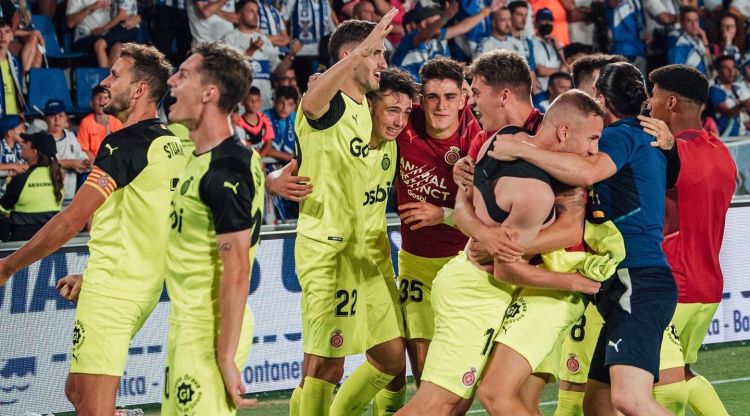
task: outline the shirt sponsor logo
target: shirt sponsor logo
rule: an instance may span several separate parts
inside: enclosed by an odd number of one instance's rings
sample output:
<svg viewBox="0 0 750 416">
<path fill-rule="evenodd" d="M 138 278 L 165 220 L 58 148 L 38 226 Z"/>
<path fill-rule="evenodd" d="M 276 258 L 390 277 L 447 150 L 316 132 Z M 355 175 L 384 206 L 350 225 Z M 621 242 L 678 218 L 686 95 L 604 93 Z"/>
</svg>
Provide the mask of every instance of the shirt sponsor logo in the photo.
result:
<svg viewBox="0 0 750 416">
<path fill-rule="evenodd" d="M 428 167 L 427 165 L 417 166 L 406 160 L 401 157 L 400 164 L 400 178 L 403 184 L 407 187 L 407 191 L 409 195 L 419 201 L 426 202 L 428 198 L 432 198 L 444 202 L 448 200 L 450 196 L 445 178 L 439 177 L 434 173 L 437 167 Z"/>
<path fill-rule="evenodd" d="M 368 144 L 364 142 L 360 137 L 354 137 L 349 144 L 349 149 L 352 156 L 366 158 L 369 153 L 369 148 Z"/>
</svg>

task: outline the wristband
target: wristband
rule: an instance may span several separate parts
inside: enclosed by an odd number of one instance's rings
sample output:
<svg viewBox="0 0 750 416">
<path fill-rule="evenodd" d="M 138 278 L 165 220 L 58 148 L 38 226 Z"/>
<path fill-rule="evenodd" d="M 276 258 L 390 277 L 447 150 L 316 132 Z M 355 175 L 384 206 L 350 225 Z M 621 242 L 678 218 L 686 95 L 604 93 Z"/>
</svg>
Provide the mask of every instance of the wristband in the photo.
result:
<svg viewBox="0 0 750 416">
<path fill-rule="evenodd" d="M 455 227 L 455 224 L 454 209 L 444 207 L 442 208 L 443 212 L 443 223 L 452 227 Z"/>
</svg>

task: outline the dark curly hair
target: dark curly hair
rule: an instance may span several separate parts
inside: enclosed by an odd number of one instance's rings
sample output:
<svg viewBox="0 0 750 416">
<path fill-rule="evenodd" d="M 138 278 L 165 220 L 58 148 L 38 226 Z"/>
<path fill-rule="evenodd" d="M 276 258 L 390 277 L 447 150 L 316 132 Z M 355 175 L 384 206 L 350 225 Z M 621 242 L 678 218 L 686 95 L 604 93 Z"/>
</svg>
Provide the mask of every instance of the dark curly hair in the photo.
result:
<svg viewBox="0 0 750 416">
<path fill-rule="evenodd" d="M 418 90 L 417 85 L 409 73 L 397 68 L 392 67 L 380 72 L 380 86 L 378 90 L 369 92 L 367 94 L 367 98 L 372 99 L 393 93 L 402 93 L 413 99 L 417 98 Z"/>
<path fill-rule="evenodd" d="M 495 88 L 507 88 L 513 91 L 515 95 L 526 97 L 530 96 L 532 82 L 532 75 L 529 66 L 524 58 L 516 52 L 505 50 L 494 50 L 480 54 L 468 68 L 466 74 L 468 78 L 482 77 L 486 83 Z"/>
</svg>

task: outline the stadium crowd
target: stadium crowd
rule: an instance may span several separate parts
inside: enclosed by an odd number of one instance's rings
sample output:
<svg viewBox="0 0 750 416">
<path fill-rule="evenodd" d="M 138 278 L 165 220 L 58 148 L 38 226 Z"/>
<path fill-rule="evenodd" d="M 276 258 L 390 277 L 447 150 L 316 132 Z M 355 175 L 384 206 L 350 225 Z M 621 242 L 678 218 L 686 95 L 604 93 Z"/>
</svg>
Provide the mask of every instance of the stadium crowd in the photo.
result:
<svg viewBox="0 0 750 416">
<path fill-rule="evenodd" d="M 276 169 L 294 158 L 296 137 L 292 126 L 301 94 L 306 91 L 309 76 L 326 68 L 331 63 L 325 45 L 332 30 L 341 22 L 351 18 L 377 22 L 392 6 L 399 10 L 386 43 L 391 65 L 403 68 L 419 81 L 419 69 L 430 59 L 441 55 L 469 63 L 479 53 L 494 49 L 514 50 L 525 57 L 534 74 L 533 105 L 543 113 L 556 97 L 573 87 L 569 67 L 577 58 L 597 51 L 621 55 L 645 73 L 666 64 L 687 64 L 706 74 L 712 85 L 703 118 L 705 127 L 720 138 L 746 135 L 750 126 L 750 55 L 745 46 L 750 38 L 747 22 L 750 15 L 750 2 L 742 0 L 725 1 L 627 0 L 448 1 L 352 0 L 285 0 L 278 1 L 250 0 L 159 0 L 156 4 L 131 0 L 97 0 L 39 1 L 2 0 L 0 11 L 0 80 L 4 88 L 0 109 L 0 132 L 3 136 L 0 175 L 7 180 L 27 169 L 20 155 L 20 132 L 48 131 L 55 137 L 65 179 L 65 205 L 81 183 L 105 136 L 121 127 L 116 118 L 103 114 L 108 92 L 96 86 L 88 103 L 76 103 L 76 109 L 67 109 L 60 96 L 38 109 L 26 105 L 28 70 L 46 65 L 78 68 L 88 66 L 111 67 L 123 42 L 152 43 L 178 65 L 197 43 L 221 40 L 244 51 L 253 65 L 253 89 L 234 117 L 238 135 L 261 153 L 268 169 Z M 297 205 L 272 197 L 265 223 L 284 222 L 296 218 Z M 74 58 L 53 59 L 51 37 L 66 52 L 79 52 Z M 81 109 L 94 110 L 80 120 Z M 75 88 L 90 88 L 69 82 Z"/>
</svg>

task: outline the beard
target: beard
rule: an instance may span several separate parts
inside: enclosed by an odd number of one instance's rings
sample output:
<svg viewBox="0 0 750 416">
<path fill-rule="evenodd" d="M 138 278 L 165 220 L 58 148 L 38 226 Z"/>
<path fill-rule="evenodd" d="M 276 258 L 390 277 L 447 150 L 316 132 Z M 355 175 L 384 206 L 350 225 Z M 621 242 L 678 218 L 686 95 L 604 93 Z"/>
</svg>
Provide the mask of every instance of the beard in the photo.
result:
<svg viewBox="0 0 750 416">
<path fill-rule="evenodd" d="M 103 108 L 103 112 L 109 115 L 116 116 L 122 113 L 130 107 L 129 105 L 128 98 L 131 92 L 129 87 L 128 90 L 117 96 L 112 96 L 109 104 Z"/>
</svg>

